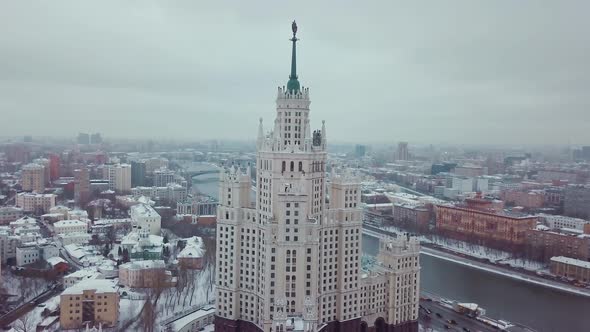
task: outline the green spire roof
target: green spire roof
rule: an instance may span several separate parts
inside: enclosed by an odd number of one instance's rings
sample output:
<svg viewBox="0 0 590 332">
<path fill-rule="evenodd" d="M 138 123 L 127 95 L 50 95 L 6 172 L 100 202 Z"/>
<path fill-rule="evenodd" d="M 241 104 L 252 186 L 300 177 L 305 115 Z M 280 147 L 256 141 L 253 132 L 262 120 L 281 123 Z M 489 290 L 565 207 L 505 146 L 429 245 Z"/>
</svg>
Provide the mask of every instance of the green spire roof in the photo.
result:
<svg viewBox="0 0 590 332">
<path fill-rule="evenodd" d="M 297 26 L 295 21 L 293 21 L 292 24 L 293 37 L 291 40 L 293 44 L 292 49 L 291 74 L 290 72 L 289 80 L 287 84 L 287 88 L 290 93 L 295 93 L 300 91 L 300 85 L 296 71 L 296 43 L 298 39 L 296 38 Z"/>
</svg>

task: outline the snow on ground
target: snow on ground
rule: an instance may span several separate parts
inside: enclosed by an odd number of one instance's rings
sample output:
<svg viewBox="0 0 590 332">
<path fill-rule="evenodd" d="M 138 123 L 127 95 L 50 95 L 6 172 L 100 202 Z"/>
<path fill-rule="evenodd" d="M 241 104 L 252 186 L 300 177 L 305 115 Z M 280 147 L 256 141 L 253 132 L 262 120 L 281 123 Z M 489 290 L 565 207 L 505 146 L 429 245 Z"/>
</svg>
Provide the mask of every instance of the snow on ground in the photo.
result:
<svg viewBox="0 0 590 332">
<path fill-rule="evenodd" d="M 27 331 L 35 329 L 38 324 L 42 322 L 45 317 L 42 316 L 42 312 L 46 309 L 52 311 L 56 309 L 59 305 L 60 299 L 60 295 L 56 295 L 44 302 L 45 306 L 36 306 L 35 308 L 15 322 L 12 325 L 21 329 L 21 330 L 25 330 L 25 326 Z"/>
<path fill-rule="evenodd" d="M 479 245 L 436 235 L 418 235 L 419 239 L 423 243 L 433 244 L 454 252 L 481 259 L 487 259 L 491 262 L 496 263 L 507 264 L 516 268 L 521 268 L 532 271 L 544 271 L 548 269 L 548 265 L 542 262 L 514 258 L 513 254 L 508 252 Z M 397 233 L 403 233 L 406 231 L 394 226 L 383 227 L 384 230 Z"/>
<path fill-rule="evenodd" d="M 7 268 L 3 269 L 1 278 L 2 282 L 1 286 L 3 287 L 8 294 L 17 295 L 9 299 L 9 302 L 17 301 L 16 304 L 21 304 L 31 299 L 44 292 L 49 284 L 47 280 L 40 278 L 27 278 L 15 275 Z"/>
<path fill-rule="evenodd" d="M 188 280 L 186 286 L 182 289 L 175 287 L 165 289 L 160 296 L 157 306 L 157 311 L 156 324 L 159 325 L 165 320 L 189 308 L 195 308 L 211 302 L 214 298 L 214 289 L 211 285 L 211 279 L 214 274 L 214 264 L 201 271 L 197 270 L 189 271 Z M 149 289 L 138 289 L 120 288 L 118 293 L 126 295 L 121 296 L 119 322 L 119 329 L 126 327 L 126 331 L 140 331 L 135 322 L 127 327 L 126 324 L 132 321 L 136 322 L 142 320 L 138 316 L 142 309 L 150 291 Z"/>
<path fill-rule="evenodd" d="M 130 321 L 133 321 L 139 314 L 144 304 L 145 300 L 133 300 L 126 298 L 121 298 L 119 305 L 119 327 L 122 328 L 122 325 Z M 127 331 L 132 331 L 132 328 L 128 328 Z"/>
<path fill-rule="evenodd" d="M 518 268 L 522 268 L 531 271 L 538 271 L 549 272 L 548 267 L 550 266 L 543 262 L 519 259 L 520 258 L 511 258 L 505 259 L 500 261 L 499 263 L 506 264 L 510 265 L 510 266 Z"/>
<path fill-rule="evenodd" d="M 421 325 L 419 325 L 419 330 L 417 331 L 422 332 L 441 332 L 441 331 L 431 327 L 424 327 Z"/>
</svg>

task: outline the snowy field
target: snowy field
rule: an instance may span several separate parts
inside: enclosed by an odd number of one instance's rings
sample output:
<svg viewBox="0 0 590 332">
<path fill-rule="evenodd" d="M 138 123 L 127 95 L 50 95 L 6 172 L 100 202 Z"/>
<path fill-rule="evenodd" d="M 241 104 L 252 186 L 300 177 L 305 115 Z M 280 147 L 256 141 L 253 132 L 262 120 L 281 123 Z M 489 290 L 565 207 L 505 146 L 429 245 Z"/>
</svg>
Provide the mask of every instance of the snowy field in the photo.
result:
<svg viewBox="0 0 590 332">
<path fill-rule="evenodd" d="M 60 299 L 60 295 L 55 295 L 57 296 L 52 297 L 39 306 L 37 306 L 31 311 L 17 320 L 12 324 L 14 330 L 19 331 L 35 331 L 38 324 L 42 322 L 45 317 L 42 314 L 45 309 L 52 311 L 56 309 L 59 305 Z"/>
</svg>

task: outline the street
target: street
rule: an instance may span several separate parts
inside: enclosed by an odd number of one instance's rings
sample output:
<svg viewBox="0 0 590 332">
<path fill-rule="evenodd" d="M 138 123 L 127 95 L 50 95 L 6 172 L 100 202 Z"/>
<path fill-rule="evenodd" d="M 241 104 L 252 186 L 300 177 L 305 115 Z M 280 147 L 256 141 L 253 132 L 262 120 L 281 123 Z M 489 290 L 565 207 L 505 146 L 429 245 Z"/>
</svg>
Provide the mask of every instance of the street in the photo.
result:
<svg viewBox="0 0 590 332">
<path fill-rule="evenodd" d="M 422 307 L 419 311 L 419 322 L 424 327 L 425 331 L 429 331 L 428 328 L 432 328 L 438 331 L 463 331 L 480 332 L 497 331 L 497 329 L 486 325 L 474 319 L 458 313 L 439 304 L 433 301 L 420 300 L 420 305 L 424 308 L 432 311 L 429 315 Z M 457 324 L 448 323 L 447 320 L 454 320 Z M 442 316 L 438 317 L 437 313 Z M 449 326 L 448 330 L 445 326 Z"/>
</svg>

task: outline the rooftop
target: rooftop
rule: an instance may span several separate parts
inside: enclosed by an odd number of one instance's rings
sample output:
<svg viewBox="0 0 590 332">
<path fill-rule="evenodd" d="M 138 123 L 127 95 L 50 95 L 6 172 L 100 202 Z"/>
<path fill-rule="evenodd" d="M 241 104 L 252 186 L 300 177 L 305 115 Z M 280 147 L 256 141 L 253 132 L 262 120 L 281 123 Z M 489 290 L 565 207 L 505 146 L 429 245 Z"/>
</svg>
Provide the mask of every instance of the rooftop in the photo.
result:
<svg viewBox="0 0 590 332">
<path fill-rule="evenodd" d="M 72 286 L 64 290 L 63 295 L 70 295 L 83 294 L 84 291 L 90 290 L 94 290 L 98 293 L 117 293 L 117 291 L 112 280 L 98 279 L 86 279 L 88 280 L 83 280 Z"/>
<path fill-rule="evenodd" d="M 571 258 L 562 256 L 556 256 L 549 259 L 553 262 L 558 262 L 570 265 L 572 265 L 588 269 L 590 269 L 590 262 L 585 261 Z"/>
<path fill-rule="evenodd" d="M 59 227 L 78 226 L 87 226 L 87 223 L 83 221 L 77 220 L 73 219 L 75 220 L 64 220 L 56 222 L 54 224 L 55 227 Z"/>
<path fill-rule="evenodd" d="M 165 268 L 165 264 L 163 260 L 137 260 L 139 261 L 134 261 L 130 262 L 120 265 L 119 269 L 140 270 L 142 269 Z"/>
</svg>

